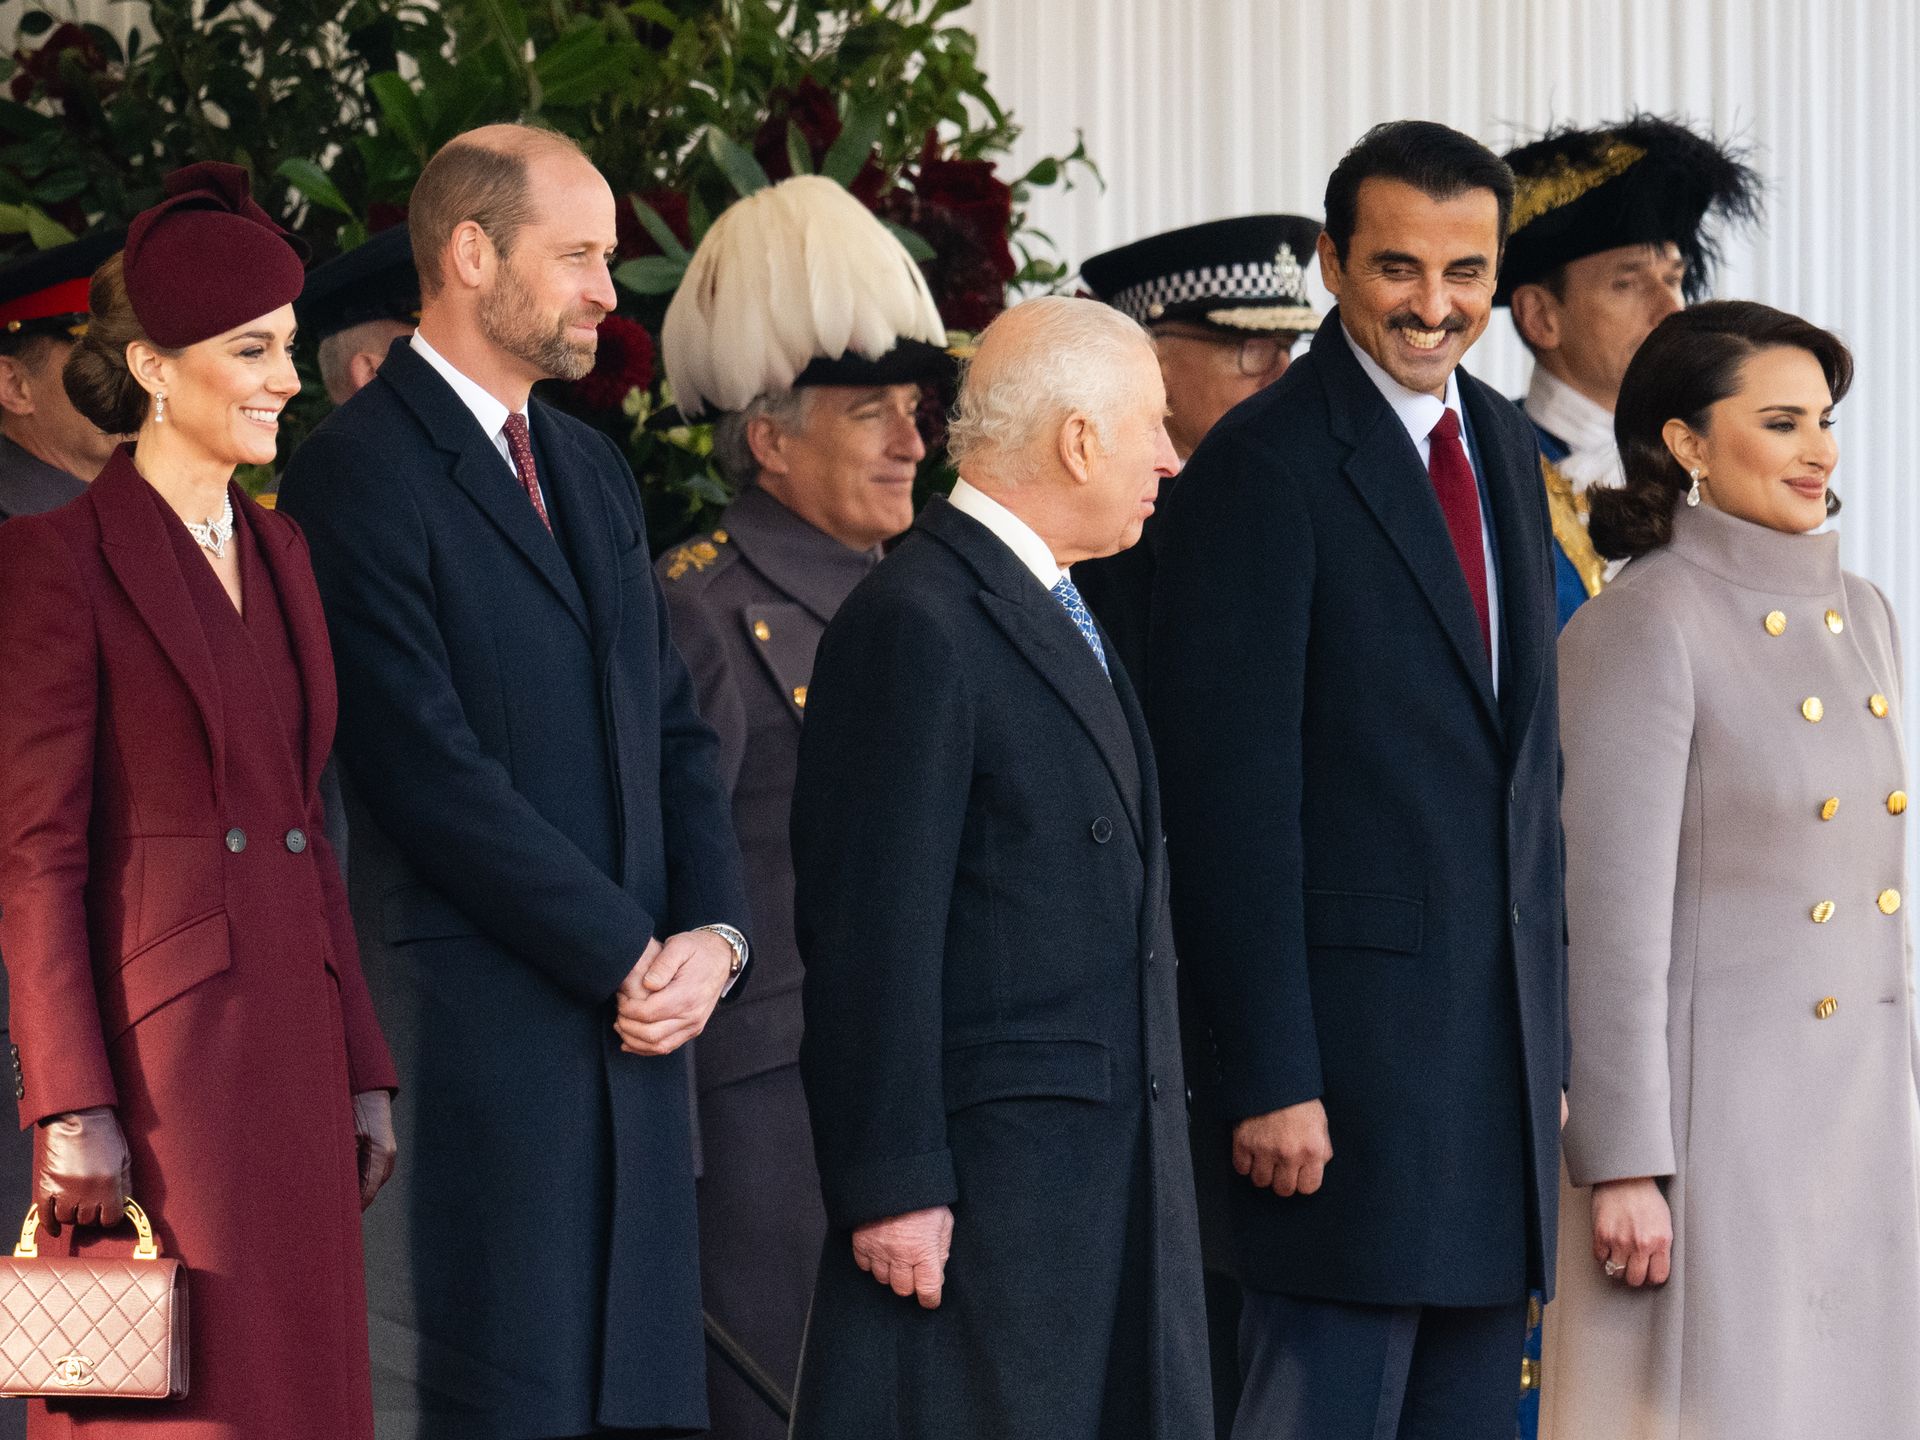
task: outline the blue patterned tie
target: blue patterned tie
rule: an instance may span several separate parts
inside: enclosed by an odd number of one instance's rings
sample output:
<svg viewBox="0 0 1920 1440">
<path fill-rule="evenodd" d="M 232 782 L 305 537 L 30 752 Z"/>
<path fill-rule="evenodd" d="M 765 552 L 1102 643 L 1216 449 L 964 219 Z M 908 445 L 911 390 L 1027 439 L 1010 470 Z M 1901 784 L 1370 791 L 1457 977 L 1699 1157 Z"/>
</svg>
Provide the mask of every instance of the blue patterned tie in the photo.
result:
<svg viewBox="0 0 1920 1440">
<path fill-rule="evenodd" d="M 1111 678 L 1108 664 L 1097 628 L 1077 589 L 1065 574 L 1051 588 L 1051 593 L 1061 604 L 1090 647 L 1104 672 Z"/>
</svg>

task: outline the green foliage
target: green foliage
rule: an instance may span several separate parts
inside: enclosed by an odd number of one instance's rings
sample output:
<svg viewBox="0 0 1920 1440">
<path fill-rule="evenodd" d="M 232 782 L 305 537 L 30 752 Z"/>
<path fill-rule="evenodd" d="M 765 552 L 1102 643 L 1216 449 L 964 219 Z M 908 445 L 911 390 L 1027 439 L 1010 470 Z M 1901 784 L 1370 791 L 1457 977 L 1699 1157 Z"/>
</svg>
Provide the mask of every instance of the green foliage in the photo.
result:
<svg viewBox="0 0 1920 1440">
<path fill-rule="evenodd" d="M 513 119 L 553 127 L 577 139 L 622 199 L 621 312 L 654 335 L 698 237 L 728 203 L 790 173 L 819 172 L 849 187 L 923 260 L 950 324 L 977 327 L 1003 302 L 1005 285 L 1051 286 L 1067 272 L 1023 214 L 1029 191 L 1097 174 L 1083 151 L 1041 161 L 1008 185 L 991 173 L 1018 133 L 980 71 L 974 37 L 954 21 L 967 0 L 243 0 L 149 0 L 124 37 L 32 8 L 18 20 L 9 99 L 0 99 L 0 252 L 50 245 L 97 224 L 122 224 L 157 197 L 165 173 L 192 160 L 222 159 L 249 167 L 259 199 L 326 257 L 399 220 L 419 169 L 440 144 L 475 125 Z M 661 384 L 634 385 L 608 407 L 623 374 L 552 397 L 603 425 L 628 447 L 663 542 L 706 520 L 729 495 L 708 464 L 708 429 L 675 424 Z M 308 422 L 325 403 L 311 384 L 299 403 Z M 633 379 L 654 380 L 650 353 L 643 368 L 628 354 Z"/>
</svg>

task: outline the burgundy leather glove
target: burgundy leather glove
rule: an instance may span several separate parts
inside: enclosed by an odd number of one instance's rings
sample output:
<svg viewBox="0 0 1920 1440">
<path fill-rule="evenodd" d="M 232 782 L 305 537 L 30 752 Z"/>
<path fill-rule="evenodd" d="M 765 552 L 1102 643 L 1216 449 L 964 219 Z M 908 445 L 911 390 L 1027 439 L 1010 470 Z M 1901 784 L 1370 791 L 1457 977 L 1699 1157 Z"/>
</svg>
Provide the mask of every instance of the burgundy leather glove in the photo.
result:
<svg viewBox="0 0 1920 1440">
<path fill-rule="evenodd" d="M 47 1232 L 57 1235 L 62 1224 L 114 1226 L 122 1221 L 130 1189 L 130 1152 L 114 1111 L 106 1106 L 62 1114 L 40 1123 L 35 1130 L 34 1199 Z"/>
<path fill-rule="evenodd" d="M 390 1094 L 385 1090 L 374 1090 L 353 1095 L 352 1104 L 357 1144 L 361 1204 L 363 1211 L 371 1204 L 394 1170 L 397 1156 L 397 1145 L 392 1119 Z"/>
</svg>

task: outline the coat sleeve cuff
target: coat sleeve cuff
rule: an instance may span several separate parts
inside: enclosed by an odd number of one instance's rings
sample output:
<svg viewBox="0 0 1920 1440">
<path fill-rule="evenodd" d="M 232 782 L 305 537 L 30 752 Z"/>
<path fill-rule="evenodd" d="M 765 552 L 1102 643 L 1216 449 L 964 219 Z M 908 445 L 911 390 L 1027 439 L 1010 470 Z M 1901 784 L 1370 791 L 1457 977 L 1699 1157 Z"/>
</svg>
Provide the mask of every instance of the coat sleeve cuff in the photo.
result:
<svg viewBox="0 0 1920 1440">
<path fill-rule="evenodd" d="M 825 1167 L 821 1178 L 828 1219 L 837 1228 L 849 1230 L 877 1220 L 954 1203 L 958 1196 L 951 1150 L 943 1149 L 910 1157 L 876 1160 L 844 1167 Z"/>
<path fill-rule="evenodd" d="M 1592 1126 L 1580 1126 L 1577 1113 L 1570 1120 L 1563 1141 L 1569 1181 L 1576 1186 L 1587 1187 L 1611 1181 L 1648 1177 L 1665 1178 L 1676 1173 L 1676 1157 L 1669 1126 L 1663 1115 L 1658 1126 L 1609 1124 L 1605 1135 L 1592 1134 Z"/>
</svg>

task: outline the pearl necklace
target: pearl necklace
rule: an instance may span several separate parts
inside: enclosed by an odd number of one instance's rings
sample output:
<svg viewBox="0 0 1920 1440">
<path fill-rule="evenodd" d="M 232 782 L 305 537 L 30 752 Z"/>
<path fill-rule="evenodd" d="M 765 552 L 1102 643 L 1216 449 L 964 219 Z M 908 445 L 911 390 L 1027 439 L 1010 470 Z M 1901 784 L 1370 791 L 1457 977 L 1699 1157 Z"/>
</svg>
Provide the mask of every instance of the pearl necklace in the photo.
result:
<svg viewBox="0 0 1920 1440">
<path fill-rule="evenodd" d="M 223 498 L 223 511 L 218 519 L 210 518 L 204 523 L 184 522 L 194 540 L 203 548 L 208 550 L 217 558 L 224 558 L 225 547 L 233 535 L 235 524 L 234 512 L 230 493 Z"/>
</svg>

